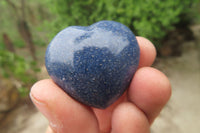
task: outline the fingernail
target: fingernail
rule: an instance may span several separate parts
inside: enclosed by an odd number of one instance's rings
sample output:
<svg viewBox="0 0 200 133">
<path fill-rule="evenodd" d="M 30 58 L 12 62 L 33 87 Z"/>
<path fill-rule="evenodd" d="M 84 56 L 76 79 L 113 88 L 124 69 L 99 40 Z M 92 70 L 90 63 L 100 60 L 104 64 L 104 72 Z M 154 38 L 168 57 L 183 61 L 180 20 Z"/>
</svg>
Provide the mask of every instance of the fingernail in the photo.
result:
<svg viewBox="0 0 200 133">
<path fill-rule="evenodd" d="M 31 89 L 30 96 L 31 99 L 40 112 L 47 118 L 52 129 L 55 130 L 58 128 L 59 128 L 63 127 L 62 123 L 61 123 L 57 117 L 57 116 L 54 112 L 54 108 L 50 104 L 49 106 L 48 101 L 46 101 L 41 97 L 39 97 L 43 95 L 41 93 L 45 92 L 41 89 L 43 88 L 39 88 L 42 90 L 38 90 L 38 87 L 34 87 L 34 85 Z"/>
<path fill-rule="evenodd" d="M 33 102 L 40 112 L 50 121 L 53 115 L 53 114 L 49 108 L 47 104 L 42 101 L 41 101 L 31 93 L 30 92 L 30 97 Z"/>
</svg>

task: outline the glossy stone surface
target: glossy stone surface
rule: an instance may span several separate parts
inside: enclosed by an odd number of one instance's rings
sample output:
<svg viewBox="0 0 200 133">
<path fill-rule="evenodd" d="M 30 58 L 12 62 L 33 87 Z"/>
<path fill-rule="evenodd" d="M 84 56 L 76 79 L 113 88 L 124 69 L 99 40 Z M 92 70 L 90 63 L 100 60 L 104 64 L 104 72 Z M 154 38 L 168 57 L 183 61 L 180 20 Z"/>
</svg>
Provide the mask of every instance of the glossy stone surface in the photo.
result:
<svg viewBox="0 0 200 133">
<path fill-rule="evenodd" d="M 72 26 L 65 29 L 56 35 L 49 45 L 47 49 L 45 58 L 47 71 L 55 83 L 63 89 L 67 93 L 72 97 L 80 102 L 84 104 L 98 108 L 106 108 L 119 98 L 128 87 L 133 76 L 138 66 L 139 60 L 140 51 L 135 37 L 133 33 L 125 26 L 117 22 L 111 21 L 101 21 L 87 27 L 77 26 Z"/>
</svg>

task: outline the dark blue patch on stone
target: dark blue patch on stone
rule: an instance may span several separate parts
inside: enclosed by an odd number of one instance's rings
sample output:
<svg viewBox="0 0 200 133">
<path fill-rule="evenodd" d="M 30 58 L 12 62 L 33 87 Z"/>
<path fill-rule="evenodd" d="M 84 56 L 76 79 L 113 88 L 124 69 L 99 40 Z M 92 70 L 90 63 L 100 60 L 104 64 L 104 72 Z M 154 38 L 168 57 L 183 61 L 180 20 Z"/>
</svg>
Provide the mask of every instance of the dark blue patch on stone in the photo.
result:
<svg viewBox="0 0 200 133">
<path fill-rule="evenodd" d="M 134 35 L 127 27 L 117 22 L 111 21 L 101 21 L 87 27 L 74 26 L 69 27 L 63 30 L 55 36 L 56 37 L 52 40 L 47 49 L 45 58 L 47 71 L 56 84 L 60 86 L 63 90 L 76 100 L 89 106 L 100 108 L 106 108 L 118 99 L 128 87 L 133 76 L 138 66 L 140 53 L 138 44 Z"/>
</svg>

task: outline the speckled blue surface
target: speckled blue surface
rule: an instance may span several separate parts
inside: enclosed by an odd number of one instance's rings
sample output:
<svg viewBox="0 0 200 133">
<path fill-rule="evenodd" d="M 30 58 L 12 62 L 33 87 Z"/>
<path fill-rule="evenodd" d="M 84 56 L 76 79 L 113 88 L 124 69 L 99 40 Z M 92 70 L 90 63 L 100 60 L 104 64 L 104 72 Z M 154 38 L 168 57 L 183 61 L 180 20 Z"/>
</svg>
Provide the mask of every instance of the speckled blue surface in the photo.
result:
<svg viewBox="0 0 200 133">
<path fill-rule="evenodd" d="M 48 47 L 46 53 L 45 62 L 47 70 L 49 74 L 56 84 L 58 85 L 67 93 L 72 97 L 84 104 L 98 108 L 106 108 L 119 98 L 128 87 L 133 76 L 138 66 L 139 60 L 140 51 L 135 37 L 133 33 L 125 26 L 117 22 L 111 21 L 101 21 L 87 27 L 77 26 L 72 26 L 65 29 L 58 33 L 51 42 Z"/>
</svg>

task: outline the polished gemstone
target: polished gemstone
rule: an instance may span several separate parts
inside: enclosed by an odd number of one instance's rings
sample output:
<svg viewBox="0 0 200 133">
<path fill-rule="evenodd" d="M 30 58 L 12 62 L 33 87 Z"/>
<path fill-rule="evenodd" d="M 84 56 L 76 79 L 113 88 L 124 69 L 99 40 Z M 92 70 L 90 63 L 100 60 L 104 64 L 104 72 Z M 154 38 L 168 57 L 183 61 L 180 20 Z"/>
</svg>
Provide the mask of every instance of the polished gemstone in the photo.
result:
<svg viewBox="0 0 200 133">
<path fill-rule="evenodd" d="M 50 43 L 47 49 L 45 58 L 47 70 L 50 76 L 56 84 L 62 88 L 66 93 L 78 101 L 89 106 L 100 108 L 106 108 L 117 100 L 125 91 L 128 87 L 133 76 L 138 66 L 139 60 L 140 50 L 136 39 L 134 35 L 129 28 L 122 24 L 117 22 L 111 21 L 101 21 L 89 26 L 85 27 L 81 26 L 70 26 L 58 33 Z"/>
</svg>

